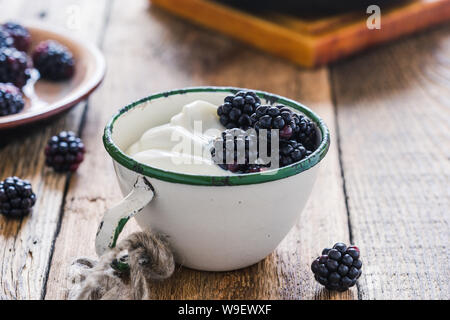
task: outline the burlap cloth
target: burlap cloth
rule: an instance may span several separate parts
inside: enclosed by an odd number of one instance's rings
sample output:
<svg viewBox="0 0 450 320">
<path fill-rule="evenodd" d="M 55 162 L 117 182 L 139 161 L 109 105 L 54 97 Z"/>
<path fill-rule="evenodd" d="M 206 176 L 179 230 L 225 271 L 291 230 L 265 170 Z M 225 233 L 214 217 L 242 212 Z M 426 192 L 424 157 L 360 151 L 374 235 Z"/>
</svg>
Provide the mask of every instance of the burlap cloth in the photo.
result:
<svg viewBox="0 0 450 320">
<path fill-rule="evenodd" d="M 77 258 L 70 266 L 68 274 L 68 299 L 79 300 L 120 299 L 133 299 L 140 300 L 149 298 L 151 289 L 149 285 L 153 281 L 166 279 L 173 274 L 175 266 L 174 257 L 165 237 L 147 231 L 134 233 L 118 244 L 116 248 L 110 250 L 100 257 L 98 261 L 87 258 Z"/>
</svg>

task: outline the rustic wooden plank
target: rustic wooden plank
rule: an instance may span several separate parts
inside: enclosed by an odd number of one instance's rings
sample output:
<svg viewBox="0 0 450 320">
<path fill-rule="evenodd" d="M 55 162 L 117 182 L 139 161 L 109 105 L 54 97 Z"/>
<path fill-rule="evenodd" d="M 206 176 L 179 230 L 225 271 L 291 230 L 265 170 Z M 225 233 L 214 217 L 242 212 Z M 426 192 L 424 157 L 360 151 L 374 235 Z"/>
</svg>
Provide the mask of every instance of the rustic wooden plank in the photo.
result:
<svg viewBox="0 0 450 320">
<path fill-rule="evenodd" d="M 66 276 L 69 263 L 75 258 L 81 256 L 95 257 L 94 242 L 97 225 L 105 209 L 111 206 L 121 198 L 110 160 L 101 143 L 102 128 L 113 113 L 121 106 L 156 91 L 179 87 L 204 84 L 213 85 L 233 85 L 271 91 L 307 102 L 324 117 L 334 133 L 334 114 L 330 97 L 327 70 L 303 71 L 290 64 L 247 48 L 213 33 L 209 33 L 176 19 L 153 7 L 147 10 L 148 4 L 147 0 L 133 1 L 115 0 L 113 7 L 104 45 L 109 71 L 103 86 L 90 102 L 87 120 L 83 135 L 88 149 L 88 155 L 77 176 L 72 180 L 68 191 L 61 230 L 57 239 L 47 290 L 47 299 L 66 298 Z M 308 205 L 299 222 L 275 253 L 257 265 L 236 272 L 216 273 L 199 272 L 179 267 L 173 278 L 158 284 L 154 284 L 153 299 L 195 298 L 285 298 L 290 299 L 317 298 L 347 299 L 356 297 L 355 290 L 342 294 L 330 294 L 315 283 L 309 270 L 309 264 L 320 252 L 322 248 L 338 241 L 348 241 L 348 226 L 335 138 L 333 133 L 333 142 Z M 125 228 L 128 233 L 136 230 L 136 225 L 130 224 Z M 328 201 L 322 201 L 325 193 Z M 122 10 L 126 3 L 127 11 Z"/>
<path fill-rule="evenodd" d="M 54 242 L 59 226 L 61 209 L 65 187 L 68 177 L 64 175 L 58 175 L 44 168 L 43 149 L 49 137 L 62 129 L 78 131 L 85 106 L 82 102 L 70 112 L 53 120 L 28 126 L 19 130 L 1 131 L 0 156 L 0 178 L 16 175 L 31 181 L 38 198 L 37 203 L 31 215 L 21 220 L 10 220 L 0 216 L 0 254 L 2 258 L 0 264 L 0 299 L 36 299 L 43 298 L 50 259 L 52 254 Z M 89 1 L 78 1 L 75 7 L 70 1 L 2 1 L 0 3 L 0 21 L 11 20 L 26 21 L 40 19 L 51 24 L 66 28 L 68 32 L 79 35 L 95 41 L 101 30 L 105 1 L 99 1 L 94 4 Z M 80 24 L 73 23 L 73 10 L 81 9 Z M 84 19 L 90 20 L 90 24 L 84 24 Z"/>
<path fill-rule="evenodd" d="M 449 223 L 450 137 L 449 125 L 450 121 L 450 25 L 443 27 L 338 65 L 333 68 L 332 79 L 335 86 L 342 154 L 343 167 L 353 239 L 361 248 L 364 262 L 364 272 L 359 285 L 360 297 L 364 299 L 448 299 L 450 294 L 448 261 L 450 241 Z"/>
</svg>

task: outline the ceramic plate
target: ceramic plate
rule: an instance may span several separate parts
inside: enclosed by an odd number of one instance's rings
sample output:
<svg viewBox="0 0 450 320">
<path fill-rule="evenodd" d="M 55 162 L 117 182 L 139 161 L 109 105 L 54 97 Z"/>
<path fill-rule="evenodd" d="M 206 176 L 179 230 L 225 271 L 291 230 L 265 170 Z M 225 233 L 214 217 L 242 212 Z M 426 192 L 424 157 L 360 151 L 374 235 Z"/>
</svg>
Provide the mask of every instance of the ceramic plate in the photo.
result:
<svg viewBox="0 0 450 320">
<path fill-rule="evenodd" d="M 105 62 L 102 54 L 93 44 L 71 36 L 59 31 L 55 31 L 54 28 L 30 24 L 24 24 L 30 32 L 32 39 L 32 49 L 41 41 L 50 39 L 58 41 L 67 47 L 73 53 L 75 61 L 75 75 L 70 80 L 59 82 L 52 82 L 40 79 L 33 81 L 38 77 L 38 73 L 34 70 L 30 80 L 24 90 L 26 103 L 24 108 L 20 113 L 12 115 L 0 117 L 0 129 L 12 128 L 47 118 L 62 112 L 68 109 L 89 96 L 100 85 L 105 73 Z"/>
</svg>

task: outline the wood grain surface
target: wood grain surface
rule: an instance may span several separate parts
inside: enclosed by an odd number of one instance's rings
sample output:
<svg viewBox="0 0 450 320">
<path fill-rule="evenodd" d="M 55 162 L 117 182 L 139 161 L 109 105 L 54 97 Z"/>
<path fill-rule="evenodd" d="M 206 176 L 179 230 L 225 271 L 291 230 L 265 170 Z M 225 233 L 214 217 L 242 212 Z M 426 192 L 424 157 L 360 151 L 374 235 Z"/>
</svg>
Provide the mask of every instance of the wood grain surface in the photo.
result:
<svg viewBox="0 0 450 320">
<path fill-rule="evenodd" d="M 39 299 L 44 297 L 50 261 L 53 251 L 55 236 L 58 231 L 60 223 L 62 204 L 64 200 L 65 186 L 68 178 L 64 175 L 58 175 L 45 168 L 43 150 L 50 136 L 64 129 L 78 131 L 86 103 L 82 103 L 69 113 L 64 116 L 58 118 L 47 125 L 40 123 L 19 131 L 1 132 L 1 145 L 5 145 L 0 151 L 0 178 L 15 175 L 31 181 L 34 190 L 38 197 L 37 203 L 31 215 L 21 220 L 10 220 L 0 216 L 0 254 L 2 258 L 0 262 L 0 299 Z M 63 27 L 67 27 L 67 14 L 73 2 L 67 1 L 8 1 L 1 0 L 0 5 L 0 20 L 14 19 L 19 21 L 34 20 L 40 20 Z M 77 6 L 84 9 L 84 17 L 89 24 L 81 24 L 79 30 L 67 30 L 93 41 L 97 40 L 100 35 L 105 2 L 99 1 L 93 2 L 87 0 L 77 2 Z"/>
<path fill-rule="evenodd" d="M 332 146 L 324 161 L 309 201 L 298 222 L 274 253 L 254 266 L 233 272 L 217 273 L 200 272 L 178 267 L 172 279 L 151 285 L 153 299 L 394 299 L 398 298 L 449 299 L 449 186 L 450 27 L 446 26 L 326 68 L 305 70 L 175 18 L 142 0 L 84 1 L 75 2 L 82 18 L 79 29 L 67 29 L 98 43 L 106 56 L 108 72 L 104 83 L 88 102 L 81 104 L 72 111 L 46 123 L 40 123 L 25 130 L 0 132 L 0 179 L 12 175 L 30 179 L 39 200 L 31 216 L 19 221 L 0 218 L 0 299 L 66 299 L 68 265 L 76 258 L 83 256 L 95 257 L 94 242 L 97 225 L 104 211 L 118 202 L 121 197 L 111 162 L 101 143 L 102 128 L 112 114 L 125 104 L 157 91 L 195 85 L 231 85 L 271 91 L 301 101 L 310 106 L 324 118 L 332 132 Z M 309 269 L 310 264 L 323 248 L 339 241 L 354 242 L 362 249 L 364 271 L 358 286 L 345 293 L 330 293 L 315 282 Z M 42 150 L 48 138 L 61 129 L 71 129 L 80 133 L 87 147 L 86 160 L 73 176 L 58 175 L 45 168 Z M 67 28 L 74 9 L 72 1 L 0 1 L 0 20 L 15 18 L 40 19 Z M 123 236 L 138 229 L 132 220 L 126 227 Z"/>
<path fill-rule="evenodd" d="M 360 298 L 409 299 L 448 299 L 450 295 L 450 276 L 448 248 L 450 244 L 449 220 L 450 138 L 450 26 L 446 26 L 414 38 L 333 67 L 332 77 L 335 90 L 342 161 L 353 239 L 364 253 L 365 275 L 359 283 Z"/>
</svg>

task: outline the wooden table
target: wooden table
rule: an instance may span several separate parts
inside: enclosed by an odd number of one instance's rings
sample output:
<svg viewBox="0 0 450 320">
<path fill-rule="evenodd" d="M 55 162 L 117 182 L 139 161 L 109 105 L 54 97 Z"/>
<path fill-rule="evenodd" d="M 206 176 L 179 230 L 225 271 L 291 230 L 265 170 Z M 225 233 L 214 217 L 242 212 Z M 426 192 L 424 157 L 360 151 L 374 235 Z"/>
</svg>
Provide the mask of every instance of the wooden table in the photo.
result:
<svg viewBox="0 0 450 320">
<path fill-rule="evenodd" d="M 98 44 L 106 56 L 109 71 L 102 87 L 86 102 L 80 104 L 70 112 L 51 121 L 16 131 L 0 133 L 0 179 L 13 175 L 31 180 L 38 199 L 33 214 L 19 221 L 0 218 L 0 299 L 64 299 L 66 295 L 66 276 L 68 264 L 77 256 L 94 256 L 94 239 L 97 225 L 105 209 L 112 206 L 121 197 L 110 160 L 102 146 L 101 137 L 104 124 L 119 107 L 152 92 L 179 87 L 201 85 L 231 85 L 267 90 L 301 101 L 310 106 L 325 119 L 332 133 L 332 146 L 324 162 L 310 199 L 297 224 L 273 254 L 254 266 L 234 272 L 208 273 L 179 268 L 170 280 L 154 285 L 153 295 L 157 299 L 188 298 L 277 299 L 450 299 L 449 237 L 450 113 L 450 25 L 445 25 L 333 65 L 315 70 L 304 70 L 289 63 L 181 21 L 149 5 L 147 0 L 17 1 L 0 0 L 0 19 L 38 19 L 65 28 Z M 344 293 L 330 293 L 315 282 L 309 269 L 310 264 L 323 248 L 338 241 L 355 243 L 361 248 L 365 271 L 356 287 Z M 72 176 L 58 175 L 44 167 L 43 150 L 48 138 L 64 128 L 79 132 L 87 145 L 87 156 L 78 173 Z M 136 231 L 136 225 L 129 224 L 126 232 Z"/>
</svg>

